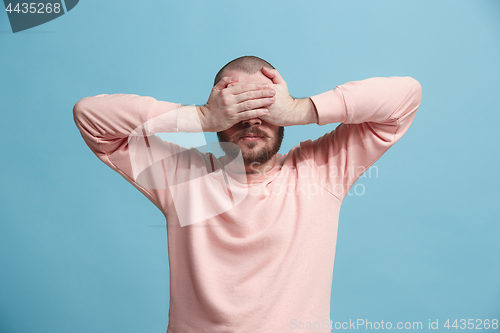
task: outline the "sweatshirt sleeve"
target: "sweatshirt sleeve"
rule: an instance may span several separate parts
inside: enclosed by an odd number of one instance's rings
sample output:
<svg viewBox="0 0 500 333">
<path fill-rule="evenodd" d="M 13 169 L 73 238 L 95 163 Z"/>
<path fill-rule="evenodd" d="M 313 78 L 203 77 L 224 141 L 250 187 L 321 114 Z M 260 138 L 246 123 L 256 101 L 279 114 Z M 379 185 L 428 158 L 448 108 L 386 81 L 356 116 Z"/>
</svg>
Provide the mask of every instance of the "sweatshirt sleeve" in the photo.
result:
<svg viewBox="0 0 500 333">
<path fill-rule="evenodd" d="M 420 83 L 411 77 L 376 77 L 358 81 L 354 81 L 343 84 L 330 91 L 311 97 L 317 111 L 319 125 L 338 122 L 342 123 L 333 131 L 328 133 L 316 140 L 303 141 L 300 145 L 301 154 L 311 166 L 316 179 L 321 186 L 342 201 L 358 178 L 393 145 L 406 133 L 414 118 L 421 101 L 422 91 Z"/>
<path fill-rule="evenodd" d="M 151 97 L 126 94 L 102 94 L 83 98 L 76 103 L 73 109 L 74 121 L 86 144 L 99 159 L 122 176 L 142 193 L 165 214 L 165 210 L 168 204 L 170 195 L 166 181 L 167 177 L 165 171 L 179 163 L 176 159 L 185 148 L 163 140 L 153 134 L 159 132 L 178 132 L 177 125 L 177 116 L 180 105 L 168 102 L 158 101 Z"/>
</svg>

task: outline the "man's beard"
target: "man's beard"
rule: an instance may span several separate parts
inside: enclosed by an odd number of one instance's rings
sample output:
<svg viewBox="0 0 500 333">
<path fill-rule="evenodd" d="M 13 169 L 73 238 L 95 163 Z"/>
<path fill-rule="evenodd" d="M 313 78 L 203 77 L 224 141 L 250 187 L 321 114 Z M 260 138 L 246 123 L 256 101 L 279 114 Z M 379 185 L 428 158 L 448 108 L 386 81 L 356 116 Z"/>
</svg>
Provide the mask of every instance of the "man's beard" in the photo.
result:
<svg viewBox="0 0 500 333">
<path fill-rule="evenodd" d="M 263 164 L 270 160 L 279 151 L 284 135 L 284 127 L 279 127 L 276 138 L 275 137 L 271 143 L 271 147 L 265 146 L 258 151 L 248 151 L 242 152 L 243 161 L 246 166 L 257 164 Z M 229 137 L 223 132 L 216 132 L 220 143 L 228 142 L 230 144 L 220 144 L 222 149 L 231 160 L 233 160 L 237 157 L 241 150 L 237 143 L 241 137 L 251 133 L 262 137 L 258 140 L 268 140 L 270 139 L 266 134 L 257 127 L 250 127 L 233 134 L 233 138 L 236 138 L 237 142 L 231 142 Z M 259 142 L 244 142 L 250 149 L 256 146 Z"/>
</svg>

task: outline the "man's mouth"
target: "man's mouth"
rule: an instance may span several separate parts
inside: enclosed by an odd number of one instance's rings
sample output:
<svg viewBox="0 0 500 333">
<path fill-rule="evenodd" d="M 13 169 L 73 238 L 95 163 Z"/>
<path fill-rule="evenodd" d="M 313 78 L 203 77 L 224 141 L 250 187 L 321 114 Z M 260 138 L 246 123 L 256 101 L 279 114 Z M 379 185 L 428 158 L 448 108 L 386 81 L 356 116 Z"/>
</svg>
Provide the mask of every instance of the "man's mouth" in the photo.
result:
<svg viewBox="0 0 500 333">
<path fill-rule="evenodd" d="M 241 139 L 245 141 L 256 141 L 260 139 L 261 139 L 261 137 L 255 134 L 247 134 L 243 136 L 239 139 Z"/>
</svg>

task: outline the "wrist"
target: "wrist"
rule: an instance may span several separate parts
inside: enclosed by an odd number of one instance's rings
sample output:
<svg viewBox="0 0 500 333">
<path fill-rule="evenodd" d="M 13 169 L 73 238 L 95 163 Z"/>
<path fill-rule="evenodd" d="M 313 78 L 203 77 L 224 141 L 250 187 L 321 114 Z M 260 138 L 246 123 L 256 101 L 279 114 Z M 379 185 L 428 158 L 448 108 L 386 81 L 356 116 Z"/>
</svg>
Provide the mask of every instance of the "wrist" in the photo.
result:
<svg viewBox="0 0 500 333">
<path fill-rule="evenodd" d="M 199 106 L 192 105 L 188 106 L 182 105 L 181 106 L 178 111 L 178 118 L 177 122 L 178 132 L 203 132 L 204 127 L 202 123 L 201 110 Z"/>
<path fill-rule="evenodd" d="M 213 122 L 214 118 L 209 116 L 211 115 L 210 111 L 207 106 L 207 104 L 204 105 L 196 106 L 197 114 L 197 122 L 200 124 L 201 132 L 217 132 L 218 130 L 216 127 L 216 123 Z"/>
<path fill-rule="evenodd" d="M 310 98 L 303 98 L 301 99 L 294 99 L 295 109 L 300 116 L 300 125 L 304 125 L 308 124 L 317 123 L 318 121 L 318 117 L 316 109 L 314 104 Z"/>
</svg>

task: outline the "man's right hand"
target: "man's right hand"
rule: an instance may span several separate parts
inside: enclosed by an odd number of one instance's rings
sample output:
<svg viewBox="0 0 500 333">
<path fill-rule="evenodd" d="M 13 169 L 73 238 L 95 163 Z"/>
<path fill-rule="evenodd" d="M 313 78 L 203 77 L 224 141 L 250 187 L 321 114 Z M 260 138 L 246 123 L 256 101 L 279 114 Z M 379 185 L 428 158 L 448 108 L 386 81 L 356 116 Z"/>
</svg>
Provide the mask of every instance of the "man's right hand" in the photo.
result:
<svg viewBox="0 0 500 333">
<path fill-rule="evenodd" d="M 203 106 L 197 107 L 198 114 L 204 132 L 218 132 L 228 129 L 237 123 L 244 120 L 260 117 L 268 113 L 267 107 L 274 103 L 274 99 L 275 91 L 264 83 L 251 83 L 237 84 L 238 78 L 223 77 L 213 88 L 210 95 L 207 103 Z"/>
</svg>

